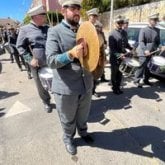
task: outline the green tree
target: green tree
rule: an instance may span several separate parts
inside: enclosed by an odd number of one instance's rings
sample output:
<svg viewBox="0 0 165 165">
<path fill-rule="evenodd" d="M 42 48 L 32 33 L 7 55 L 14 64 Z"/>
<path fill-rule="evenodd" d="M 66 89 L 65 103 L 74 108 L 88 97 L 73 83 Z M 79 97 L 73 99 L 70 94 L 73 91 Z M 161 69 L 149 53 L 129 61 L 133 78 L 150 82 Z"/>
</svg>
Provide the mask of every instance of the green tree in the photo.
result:
<svg viewBox="0 0 165 165">
<path fill-rule="evenodd" d="M 93 8 L 98 8 L 101 13 L 107 11 L 111 10 L 110 9 L 110 0 L 83 0 L 82 5 L 83 10 L 82 11 L 82 15 L 85 16 L 86 14 L 85 15 L 86 11 L 87 11 Z"/>
<path fill-rule="evenodd" d="M 102 4 L 102 0 L 101 1 L 99 0 L 83 0 L 82 5 L 83 9 L 87 10 L 86 11 L 91 9 L 93 8 L 100 7 L 98 6 Z"/>
<path fill-rule="evenodd" d="M 99 10 L 101 13 L 107 11 L 111 10 L 110 9 L 110 0 L 102 0 L 101 3 L 100 7 L 99 5 Z"/>
<path fill-rule="evenodd" d="M 31 18 L 30 16 L 26 15 L 23 21 L 23 24 L 28 24 L 30 22 Z"/>
<path fill-rule="evenodd" d="M 107 11 L 111 10 L 110 9 L 111 0 L 83 0 L 82 6 L 83 8 L 83 14 L 84 16 L 86 11 L 96 7 L 97 8 L 98 8 L 101 13 Z M 162 0 L 114 0 L 114 9 L 117 9 L 130 6 L 135 6 L 144 4 L 152 2 L 160 1 Z"/>
</svg>

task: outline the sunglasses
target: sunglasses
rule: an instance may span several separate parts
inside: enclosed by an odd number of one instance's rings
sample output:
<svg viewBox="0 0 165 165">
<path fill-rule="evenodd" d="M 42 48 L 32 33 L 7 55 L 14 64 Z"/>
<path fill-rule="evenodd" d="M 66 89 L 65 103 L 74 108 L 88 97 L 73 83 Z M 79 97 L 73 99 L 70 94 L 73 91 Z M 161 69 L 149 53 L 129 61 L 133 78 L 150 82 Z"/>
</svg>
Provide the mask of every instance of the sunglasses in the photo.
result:
<svg viewBox="0 0 165 165">
<path fill-rule="evenodd" d="M 150 19 L 156 22 L 160 20 L 157 18 L 152 18 L 154 19 Z"/>
<path fill-rule="evenodd" d="M 95 14 L 91 14 L 91 16 L 96 17 L 97 17 L 99 16 Z"/>
</svg>

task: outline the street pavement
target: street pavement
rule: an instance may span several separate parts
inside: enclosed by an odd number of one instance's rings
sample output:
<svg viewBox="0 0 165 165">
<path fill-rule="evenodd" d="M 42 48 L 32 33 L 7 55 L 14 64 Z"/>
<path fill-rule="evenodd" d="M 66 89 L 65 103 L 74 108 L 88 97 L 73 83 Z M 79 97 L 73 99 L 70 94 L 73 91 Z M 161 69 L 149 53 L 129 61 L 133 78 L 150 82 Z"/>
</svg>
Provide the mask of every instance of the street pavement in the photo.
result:
<svg viewBox="0 0 165 165">
<path fill-rule="evenodd" d="M 44 112 L 42 104 L 37 94 L 36 88 L 33 79 L 29 80 L 25 71 L 22 72 L 17 68 L 16 63 L 11 64 L 8 53 L 0 56 L 3 67 L 2 73 L 0 75 L 0 165 L 161 165 L 165 164 L 165 83 L 154 79 L 150 80 L 155 84 L 151 87 L 145 85 L 144 88 L 137 88 L 132 82 L 132 80 L 125 77 L 122 84 L 124 93 L 123 95 L 114 95 L 108 83 L 100 83 L 97 87 L 97 92 L 101 95 L 100 99 L 93 96 L 91 110 L 88 123 L 89 131 L 95 140 L 94 144 L 88 145 L 80 139 L 79 135 L 76 135 L 75 140 L 78 150 L 77 156 L 70 156 L 65 150 L 62 140 L 62 131 L 57 113 L 55 107 L 55 102 L 53 96 L 51 101 L 54 106 L 53 112 L 49 114 Z M 110 71 L 108 63 L 105 68 L 106 78 L 110 80 Z"/>
</svg>

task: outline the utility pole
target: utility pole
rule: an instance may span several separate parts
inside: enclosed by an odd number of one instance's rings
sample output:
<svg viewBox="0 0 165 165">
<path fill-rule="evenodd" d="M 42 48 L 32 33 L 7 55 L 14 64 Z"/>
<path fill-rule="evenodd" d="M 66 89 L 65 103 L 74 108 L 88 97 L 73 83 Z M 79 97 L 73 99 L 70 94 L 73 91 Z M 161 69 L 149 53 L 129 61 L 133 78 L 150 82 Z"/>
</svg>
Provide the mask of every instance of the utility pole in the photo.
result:
<svg viewBox="0 0 165 165">
<path fill-rule="evenodd" d="M 113 12 L 114 0 L 111 0 L 110 9 L 110 31 L 112 31 L 112 27 L 113 19 Z"/>
</svg>

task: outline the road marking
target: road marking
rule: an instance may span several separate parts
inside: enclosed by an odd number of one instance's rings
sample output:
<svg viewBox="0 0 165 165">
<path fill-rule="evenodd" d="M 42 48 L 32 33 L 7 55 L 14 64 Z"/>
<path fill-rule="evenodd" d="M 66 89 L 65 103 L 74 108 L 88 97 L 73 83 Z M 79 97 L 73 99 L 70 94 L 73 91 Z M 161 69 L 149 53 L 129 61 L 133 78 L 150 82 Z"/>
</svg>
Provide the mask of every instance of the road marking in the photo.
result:
<svg viewBox="0 0 165 165">
<path fill-rule="evenodd" d="M 5 118 L 12 117 L 13 116 L 24 112 L 31 111 L 31 109 L 25 105 L 18 101 L 17 100 L 14 104 L 7 113 L 6 112 Z"/>
</svg>

